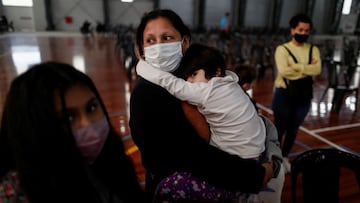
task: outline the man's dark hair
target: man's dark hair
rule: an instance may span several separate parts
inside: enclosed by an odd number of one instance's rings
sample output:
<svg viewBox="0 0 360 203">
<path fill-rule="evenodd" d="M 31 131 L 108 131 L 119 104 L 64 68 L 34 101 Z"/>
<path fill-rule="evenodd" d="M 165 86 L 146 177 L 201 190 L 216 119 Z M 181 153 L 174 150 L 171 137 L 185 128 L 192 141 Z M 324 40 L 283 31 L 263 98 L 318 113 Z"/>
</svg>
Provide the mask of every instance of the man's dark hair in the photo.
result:
<svg viewBox="0 0 360 203">
<path fill-rule="evenodd" d="M 313 26 L 312 21 L 306 14 L 299 13 L 301 14 L 298 14 L 292 17 L 289 22 L 290 28 L 296 28 L 300 22 L 307 23 L 311 24 L 310 25 L 311 30 Z"/>
</svg>

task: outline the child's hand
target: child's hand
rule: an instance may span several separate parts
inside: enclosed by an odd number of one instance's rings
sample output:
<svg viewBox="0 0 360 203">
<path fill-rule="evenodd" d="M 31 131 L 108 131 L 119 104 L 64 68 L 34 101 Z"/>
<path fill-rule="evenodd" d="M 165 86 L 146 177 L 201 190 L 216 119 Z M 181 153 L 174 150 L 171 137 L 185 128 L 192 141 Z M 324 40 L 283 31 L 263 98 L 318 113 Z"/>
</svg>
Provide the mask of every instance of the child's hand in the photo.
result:
<svg viewBox="0 0 360 203">
<path fill-rule="evenodd" d="M 272 160 L 271 162 L 267 162 L 262 164 L 262 165 L 265 169 L 265 175 L 263 181 L 263 185 L 266 185 L 270 180 L 271 179 L 273 178 L 273 165 Z"/>
</svg>

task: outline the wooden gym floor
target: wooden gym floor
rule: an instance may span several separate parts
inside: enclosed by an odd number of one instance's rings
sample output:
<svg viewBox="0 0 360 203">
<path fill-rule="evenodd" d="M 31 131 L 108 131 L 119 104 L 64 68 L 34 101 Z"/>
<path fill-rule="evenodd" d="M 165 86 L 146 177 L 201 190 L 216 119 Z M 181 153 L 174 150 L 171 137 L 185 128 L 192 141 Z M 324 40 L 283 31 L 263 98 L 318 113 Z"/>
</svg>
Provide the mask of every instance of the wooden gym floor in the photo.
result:
<svg viewBox="0 0 360 203">
<path fill-rule="evenodd" d="M 128 127 L 128 111 L 131 88 L 137 78 L 129 80 L 120 56 L 115 50 L 116 41 L 114 37 L 95 36 L 94 38 L 83 36 L 77 33 L 53 33 L 12 33 L 0 35 L 0 113 L 2 113 L 3 104 L 10 84 L 14 77 L 26 70 L 32 64 L 47 61 L 56 61 L 69 63 L 82 70 L 92 78 L 99 90 L 107 108 L 114 126 L 123 138 L 128 154 L 136 165 L 140 183 L 144 185 L 144 170 L 141 165 L 141 159 L 139 151 L 132 141 L 130 131 Z M 310 149 L 331 147 L 357 154 L 360 154 L 360 112 L 354 112 L 354 96 L 349 96 L 342 106 L 338 114 L 330 112 L 331 104 L 331 92 L 326 96 L 324 101 L 318 102 L 326 86 L 326 73 L 317 77 L 314 87 L 315 93 L 311 109 L 299 132 L 295 145 L 291 152 L 290 159 L 305 151 Z M 267 69 L 264 79 L 256 82 L 252 94 L 263 114 L 273 120 L 271 106 L 273 83 L 271 69 Z M 347 199 L 343 202 L 351 203 L 360 202 L 359 188 L 355 181 L 354 176 L 348 171 L 341 171 L 344 177 L 341 181 L 341 187 L 340 194 Z M 282 201 L 286 203 L 291 202 L 291 195 L 289 175 L 286 175 Z M 301 200 L 300 189 L 298 193 Z"/>
</svg>

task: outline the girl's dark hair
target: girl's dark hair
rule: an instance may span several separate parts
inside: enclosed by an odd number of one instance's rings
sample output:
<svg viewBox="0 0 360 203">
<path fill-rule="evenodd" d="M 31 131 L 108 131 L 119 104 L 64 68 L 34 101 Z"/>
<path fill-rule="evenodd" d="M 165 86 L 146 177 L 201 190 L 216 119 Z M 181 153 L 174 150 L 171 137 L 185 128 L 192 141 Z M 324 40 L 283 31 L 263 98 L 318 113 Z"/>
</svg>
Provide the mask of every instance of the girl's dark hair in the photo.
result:
<svg viewBox="0 0 360 203">
<path fill-rule="evenodd" d="M 119 197 L 129 200 L 136 185 L 136 175 L 131 162 L 125 154 L 122 141 L 112 128 L 101 153 L 93 165 L 85 163 L 78 149 L 69 124 L 55 109 L 54 99 L 55 93 L 60 93 L 63 105 L 63 113 L 65 113 L 65 106 L 64 94 L 67 90 L 75 85 L 82 85 L 89 88 L 96 96 L 108 120 L 109 118 L 99 94 L 92 80 L 86 75 L 68 64 L 53 62 L 46 62 L 32 67 L 13 81 L 6 99 L 2 120 L 0 139 L 0 145 L 7 145 L 6 156 L 11 158 L 0 159 L 1 173 L 15 168 L 19 178 L 21 187 L 30 202 L 99 202 L 100 198 L 97 187 L 94 183 L 98 181 Z M 3 160 L 8 166 L 3 166 Z M 1 143 L 2 139 L 7 142 Z M 139 195 L 141 189 L 138 187 Z M 130 189 L 126 189 L 130 185 Z"/>
<path fill-rule="evenodd" d="M 143 58 L 144 53 L 143 52 L 143 36 L 145 28 L 148 22 L 155 19 L 160 18 L 160 17 L 168 19 L 169 21 L 174 27 L 181 35 L 181 37 L 187 36 L 191 37 L 190 29 L 186 26 L 178 14 L 171 10 L 165 9 L 161 9 L 157 10 L 154 10 L 148 13 L 143 16 L 139 25 L 136 32 L 135 50 L 138 57 L 139 58 Z"/>
<path fill-rule="evenodd" d="M 223 76 L 225 75 L 226 63 L 224 58 L 220 51 L 216 48 L 200 44 L 194 43 L 196 44 L 191 44 L 185 53 L 181 61 L 178 69 L 173 73 L 178 77 L 180 77 L 186 80 L 190 76 L 196 71 L 200 69 L 204 69 L 206 78 L 209 79 L 217 75 L 218 70 L 220 70 L 220 75 Z"/>
<path fill-rule="evenodd" d="M 296 28 L 300 22 L 306 23 L 310 24 L 310 26 L 311 30 L 313 26 L 311 18 L 309 17 L 305 14 L 299 13 L 301 14 L 298 14 L 292 17 L 289 22 L 290 28 Z"/>
</svg>

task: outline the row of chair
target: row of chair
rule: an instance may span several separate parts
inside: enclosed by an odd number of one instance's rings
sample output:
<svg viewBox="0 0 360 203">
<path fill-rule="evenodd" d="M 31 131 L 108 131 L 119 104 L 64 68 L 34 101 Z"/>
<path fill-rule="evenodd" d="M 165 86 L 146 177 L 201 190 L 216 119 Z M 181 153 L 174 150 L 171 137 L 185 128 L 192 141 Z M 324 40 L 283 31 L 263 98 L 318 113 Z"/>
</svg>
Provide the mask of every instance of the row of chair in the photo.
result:
<svg viewBox="0 0 360 203">
<path fill-rule="evenodd" d="M 354 61 L 347 64 L 343 62 L 339 62 L 331 60 L 326 63 L 325 67 L 327 71 L 327 75 L 328 83 L 326 88 L 321 97 L 320 101 L 322 101 L 328 92 L 329 88 L 334 90 L 334 94 L 332 98 L 332 105 L 331 110 L 334 112 L 339 113 L 341 106 L 344 101 L 346 96 L 353 94 L 355 99 L 354 102 L 355 106 L 354 111 L 357 111 L 359 93 L 360 71 L 360 67 L 357 63 L 357 61 Z"/>
</svg>

